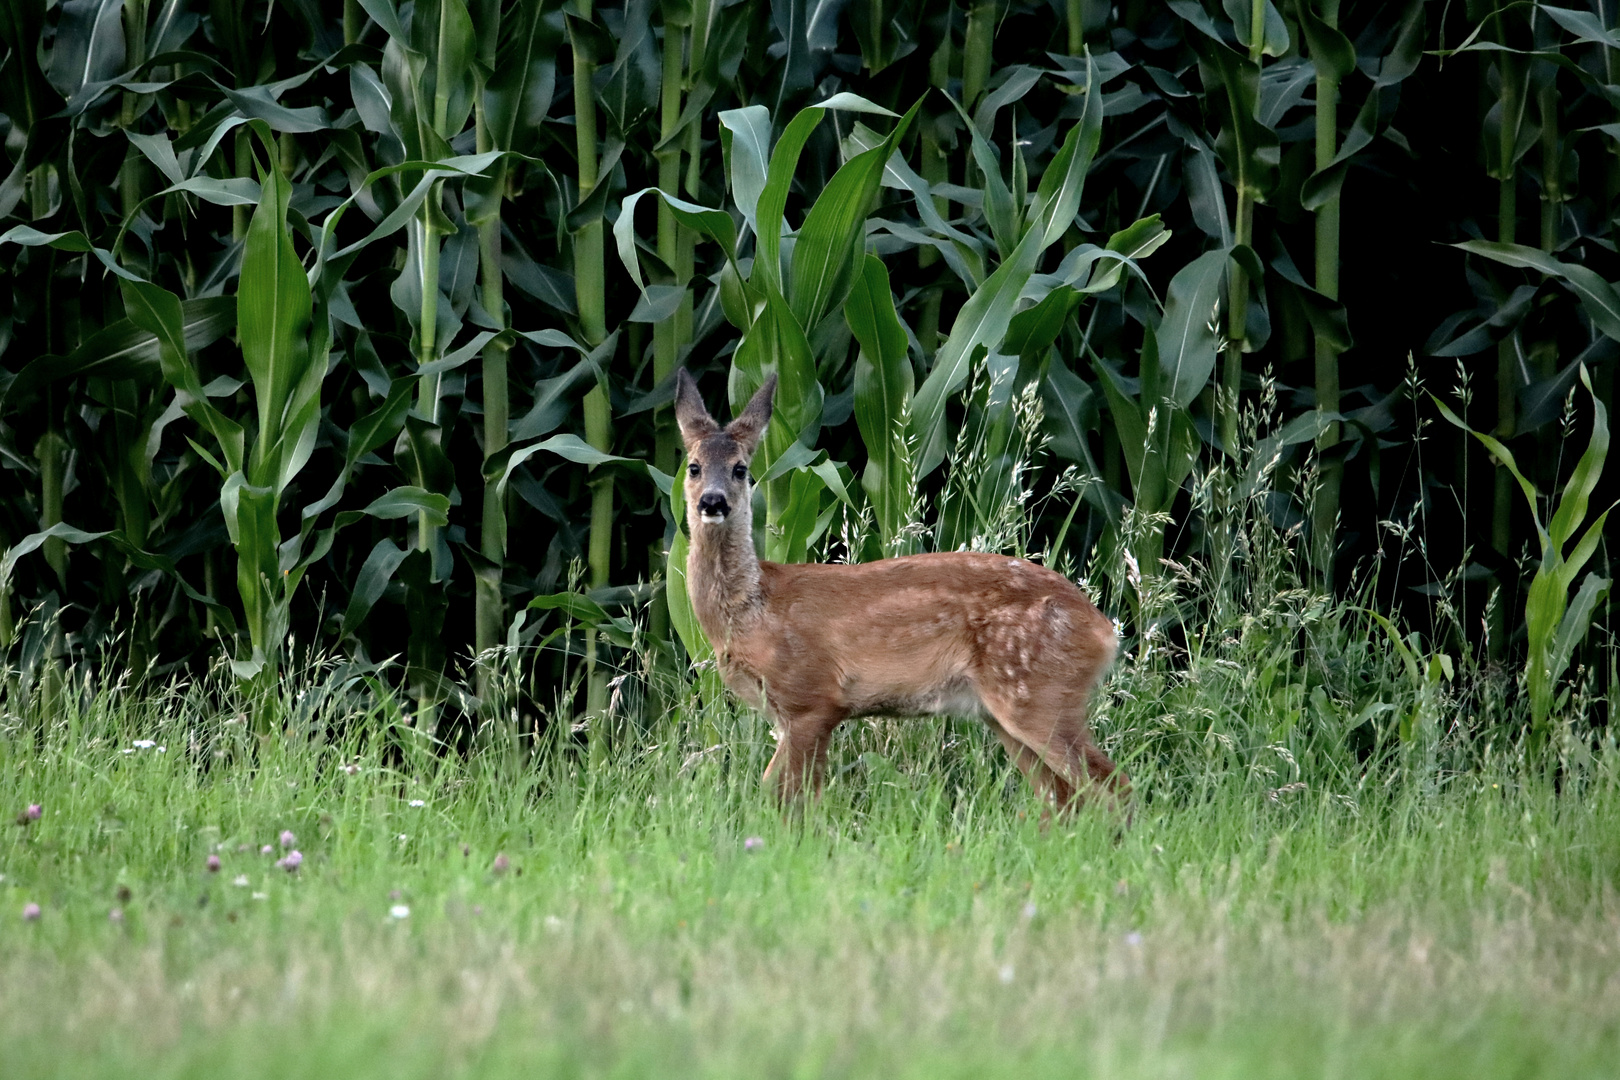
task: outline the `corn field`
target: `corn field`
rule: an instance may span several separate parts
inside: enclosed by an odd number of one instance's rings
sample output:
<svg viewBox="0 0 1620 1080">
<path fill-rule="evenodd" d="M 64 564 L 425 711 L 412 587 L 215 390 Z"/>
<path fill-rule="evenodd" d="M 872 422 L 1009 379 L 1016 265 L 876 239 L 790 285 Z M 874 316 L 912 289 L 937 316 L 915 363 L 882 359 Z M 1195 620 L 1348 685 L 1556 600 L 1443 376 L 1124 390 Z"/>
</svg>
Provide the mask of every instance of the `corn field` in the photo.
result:
<svg viewBox="0 0 1620 1080">
<path fill-rule="evenodd" d="M 1031 554 L 1086 580 L 1133 644 L 1197 619 L 1156 584 L 1169 573 L 1248 558 L 1228 524 L 1247 499 L 1296 543 L 1301 581 L 1375 608 L 1418 683 L 1450 677 L 1451 655 L 1515 674 L 1516 726 L 1541 740 L 1558 724 L 1577 667 L 1608 693 L 1607 595 L 1605 464 L 1620 324 L 1615 218 L 1620 198 L 1620 33 L 1615 0 L 1577 6 L 1409 0 L 968 0 L 573 0 L 7 0 L 0 17 L 0 457 L 0 635 L 11 692 L 63 693 L 61 671 L 82 660 L 153 680 L 227 659 L 248 697 L 264 702 L 299 648 L 323 651 L 406 687 L 424 724 L 475 718 L 512 673 L 539 708 L 600 716 L 637 664 L 679 672 L 708 651 L 686 601 L 673 380 L 685 366 L 722 417 L 775 373 L 782 388 L 755 470 L 764 557 L 865 559 L 966 546 Z"/>
</svg>

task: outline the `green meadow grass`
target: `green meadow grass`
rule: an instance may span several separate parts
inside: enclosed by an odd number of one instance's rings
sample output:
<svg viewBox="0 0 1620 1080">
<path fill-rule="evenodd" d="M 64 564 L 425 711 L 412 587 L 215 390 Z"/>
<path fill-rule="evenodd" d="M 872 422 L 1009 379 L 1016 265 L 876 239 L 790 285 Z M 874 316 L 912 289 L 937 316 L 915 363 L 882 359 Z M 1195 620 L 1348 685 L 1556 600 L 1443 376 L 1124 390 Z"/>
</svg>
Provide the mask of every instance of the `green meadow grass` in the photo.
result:
<svg viewBox="0 0 1620 1080">
<path fill-rule="evenodd" d="M 1129 829 L 1100 812 L 1048 827 L 990 739 L 967 723 L 852 724 L 836 748 L 826 799 L 785 820 L 758 788 L 769 740 L 758 718 L 694 698 L 623 752 L 598 759 L 549 747 L 520 768 L 493 752 L 428 754 L 411 731 L 382 723 L 364 691 L 331 703 L 309 734 L 260 742 L 193 690 L 146 696 L 98 695 L 47 726 L 10 717 L 0 748 L 0 1076 L 370 1076 L 795 1077 L 821 1076 L 1376 1077 L 1608 1076 L 1620 1060 L 1620 788 L 1608 753 L 1556 790 L 1504 765 L 1445 774 L 1277 789 L 1254 769 L 1174 757 L 1136 763 L 1137 807 Z M 276 867 L 284 829 L 304 859 L 294 873 Z M 28 826 L 9 823 L 32 802 L 44 812 Z"/>
</svg>

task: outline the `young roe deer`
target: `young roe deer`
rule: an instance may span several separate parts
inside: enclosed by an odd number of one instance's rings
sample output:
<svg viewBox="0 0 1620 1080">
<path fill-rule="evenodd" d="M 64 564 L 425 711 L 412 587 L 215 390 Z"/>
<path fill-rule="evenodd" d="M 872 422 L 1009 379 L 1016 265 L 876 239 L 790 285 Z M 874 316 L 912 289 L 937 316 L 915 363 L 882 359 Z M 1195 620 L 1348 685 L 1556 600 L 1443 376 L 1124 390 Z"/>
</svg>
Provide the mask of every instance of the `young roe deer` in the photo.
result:
<svg viewBox="0 0 1620 1080">
<path fill-rule="evenodd" d="M 771 376 L 738 416 L 723 430 L 710 416 L 688 372 L 678 372 L 675 413 L 688 456 L 684 490 L 691 537 L 686 582 L 694 612 L 715 650 L 724 683 L 749 705 L 766 710 L 777 728 L 779 743 L 765 774 L 785 802 L 795 798 L 807 777 L 819 795 L 831 733 L 847 718 L 872 715 L 974 715 L 990 725 L 1025 776 L 1048 801 L 1064 810 L 1099 787 L 1115 805 L 1128 798 L 1129 782 L 1093 741 L 1086 719 L 1088 698 L 1115 655 L 1117 643 L 1111 624 L 1075 585 L 1047 568 L 1014 557 L 968 552 L 923 554 L 852 565 L 780 564 L 758 560 L 753 543 L 749 464 L 770 419 L 776 376 Z"/>
</svg>

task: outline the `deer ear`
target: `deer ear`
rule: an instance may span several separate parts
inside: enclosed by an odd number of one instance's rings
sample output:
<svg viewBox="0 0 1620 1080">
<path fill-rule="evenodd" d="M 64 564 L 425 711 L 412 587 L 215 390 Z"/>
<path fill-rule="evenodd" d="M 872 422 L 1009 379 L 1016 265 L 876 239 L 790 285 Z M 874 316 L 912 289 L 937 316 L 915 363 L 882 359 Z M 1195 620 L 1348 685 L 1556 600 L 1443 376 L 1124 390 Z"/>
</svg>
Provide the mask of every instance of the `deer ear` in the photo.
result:
<svg viewBox="0 0 1620 1080">
<path fill-rule="evenodd" d="M 675 405 L 675 416 L 684 443 L 690 447 L 718 431 L 719 427 L 707 410 L 698 392 L 695 382 L 685 368 L 677 370 Z"/>
<path fill-rule="evenodd" d="M 772 414 L 772 400 L 778 381 L 777 375 L 772 373 L 743 409 L 726 428 L 726 432 L 738 443 L 746 457 L 752 457 L 766 429 Z"/>
</svg>

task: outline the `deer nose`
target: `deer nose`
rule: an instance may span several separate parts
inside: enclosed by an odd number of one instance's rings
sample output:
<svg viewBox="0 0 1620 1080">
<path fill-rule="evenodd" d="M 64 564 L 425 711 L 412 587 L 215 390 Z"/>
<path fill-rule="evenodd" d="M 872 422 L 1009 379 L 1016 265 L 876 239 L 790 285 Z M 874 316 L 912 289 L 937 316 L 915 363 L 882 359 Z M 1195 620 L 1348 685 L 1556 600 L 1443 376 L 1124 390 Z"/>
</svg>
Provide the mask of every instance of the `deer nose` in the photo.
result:
<svg viewBox="0 0 1620 1080">
<path fill-rule="evenodd" d="M 729 512 L 729 505 L 725 495 L 715 492 L 704 493 L 699 499 L 697 506 L 701 518 L 707 522 L 716 523 L 723 520 Z"/>
</svg>

